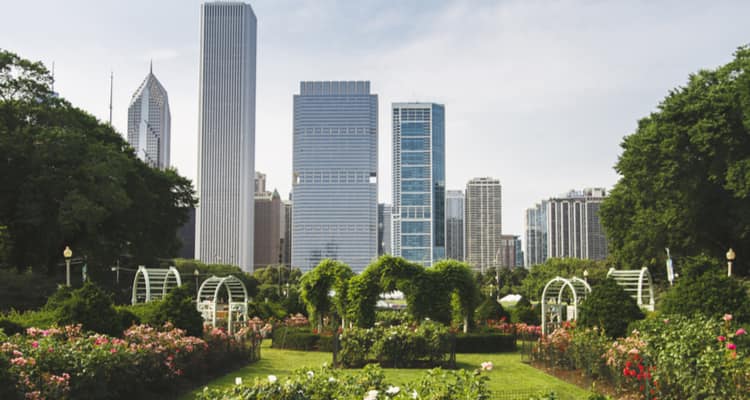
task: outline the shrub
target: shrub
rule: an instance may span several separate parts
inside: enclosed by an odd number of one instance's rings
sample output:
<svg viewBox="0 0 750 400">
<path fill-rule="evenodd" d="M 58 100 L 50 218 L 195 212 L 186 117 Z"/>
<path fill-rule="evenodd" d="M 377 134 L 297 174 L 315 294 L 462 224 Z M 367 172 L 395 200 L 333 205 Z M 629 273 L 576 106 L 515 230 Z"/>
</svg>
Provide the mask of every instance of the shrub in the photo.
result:
<svg viewBox="0 0 750 400">
<path fill-rule="evenodd" d="M 320 335 L 312 333 L 309 328 L 294 328 L 282 326 L 278 326 L 273 329 L 272 336 L 272 347 L 282 349 L 303 350 L 307 351 L 316 349 L 317 346 L 320 339 Z"/>
<path fill-rule="evenodd" d="M 458 334 L 455 338 L 455 349 L 456 353 L 491 353 L 512 352 L 516 350 L 516 341 L 515 336 L 506 334 L 481 333 L 477 334 Z"/>
<path fill-rule="evenodd" d="M 281 304 L 270 301 L 268 302 L 248 302 L 248 315 L 251 317 L 258 317 L 264 320 L 274 319 L 281 320 L 287 315 L 287 311 Z"/>
<path fill-rule="evenodd" d="M 611 338 L 626 336 L 628 324 L 636 320 L 643 319 L 644 315 L 641 311 L 633 298 L 620 286 L 613 279 L 607 279 L 593 287 L 591 292 L 582 303 L 579 308 L 580 316 L 577 324 L 586 327 L 599 327 Z"/>
<path fill-rule="evenodd" d="M 511 321 L 514 323 L 523 323 L 531 325 L 540 325 L 541 321 L 541 307 L 538 306 L 534 307 L 526 297 L 522 297 L 515 305 L 511 312 Z"/>
<path fill-rule="evenodd" d="M 7 335 L 13 335 L 17 333 L 22 333 L 25 331 L 25 327 L 17 323 L 7 319 L 0 319 L 0 330 Z"/>
<path fill-rule="evenodd" d="M 501 320 L 502 318 L 509 319 L 510 315 L 495 298 L 491 297 L 486 297 L 477 309 L 475 316 L 479 321 L 494 320 Z"/>
<path fill-rule="evenodd" d="M 455 371 L 445 371 L 438 369 L 427 371 L 426 375 L 417 381 L 399 385 L 386 383 L 383 371 L 377 366 L 369 365 L 356 373 L 347 373 L 326 367 L 312 370 L 298 370 L 282 383 L 275 375 L 269 375 L 267 379 L 257 379 L 253 382 L 224 388 L 211 389 L 207 388 L 197 395 L 197 400 L 223 399 L 228 400 L 286 400 L 309 399 L 383 399 L 404 400 L 417 398 L 427 400 L 465 399 L 488 400 L 491 394 L 486 385 L 487 377 L 483 376 L 479 370 L 475 372 L 463 370 Z"/>
<path fill-rule="evenodd" d="M 383 326 L 390 326 L 413 323 L 415 321 L 413 319 L 406 310 L 377 310 L 375 316 L 376 320 L 376 324 Z"/>
<path fill-rule="evenodd" d="M 18 312 L 14 310 L 9 313 L 5 316 L 5 319 L 22 327 L 24 330 L 29 327 L 39 327 L 46 328 L 58 324 L 58 315 L 57 311 L 50 311 L 46 310 L 32 311 Z"/>
<path fill-rule="evenodd" d="M 349 329 L 341 335 L 339 353 L 341 362 L 348 367 L 358 367 L 372 361 L 377 361 L 385 365 L 403 367 L 426 363 L 436 364 L 442 361 L 449 350 L 448 331 L 442 324 L 426 321 L 416 329 L 407 325 L 400 325 L 388 327 L 360 328 Z"/>
<path fill-rule="evenodd" d="M 4 269 L 0 269 L 0 312 L 7 312 L 11 306 L 17 310 L 22 311 L 36 309 L 44 305 L 47 298 L 56 290 L 57 284 L 55 279 L 46 274 L 34 272 L 18 272 L 14 269 L 10 270 Z"/>
<path fill-rule="evenodd" d="M 203 330 L 203 319 L 201 315 L 197 310 L 193 300 L 193 296 L 187 287 L 181 286 L 171 290 L 164 299 L 156 304 L 154 309 L 152 319 L 146 322 L 153 326 L 160 326 L 168 322 L 172 323 L 175 327 L 186 330 L 188 335 L 192 336 L 201 337 Z"/>
<path fill-rule="evenodd" d="M 673 314 L 689 317 L 699 313 L 708 318 L 719 318 L 726 313 L 732 313 L 737 321 L 750 322 L 750 303 L 746 290 L 738 280 L 726 276 L 723 270 L 716 269 L 703 271 L 697 267 L 693 267 L 692 272 L 688 276 L 682 277 L 662 296 L 660 306 L 662 313 L 666 315 Z"/>
<path fill-rule="evenodd" d="M 603 377 L 608 378 L 613 376 L 607 366 L 606 361 L 602 356 L 609 348 L 612 342 L 599 328 L 595 327 L 594 328 L 576 329 L 573 333 L 572 339 L 569 351 L 574 368 L 582 371 L 587 376 L 594 379 Z"/>
<path fill-rule="evenodd" d="M 74 290 L 69 298 L 62 300 L 57 310 L 58 320 L 58 324 L 81 324 L 84 330 L 87 330 L 117 336 L 121 334 L 124 328 L 121 324 L 121 320 L 114 307 L 111 297 L 97 286 L 89 281 L 79 289 Z"/>
</svg>

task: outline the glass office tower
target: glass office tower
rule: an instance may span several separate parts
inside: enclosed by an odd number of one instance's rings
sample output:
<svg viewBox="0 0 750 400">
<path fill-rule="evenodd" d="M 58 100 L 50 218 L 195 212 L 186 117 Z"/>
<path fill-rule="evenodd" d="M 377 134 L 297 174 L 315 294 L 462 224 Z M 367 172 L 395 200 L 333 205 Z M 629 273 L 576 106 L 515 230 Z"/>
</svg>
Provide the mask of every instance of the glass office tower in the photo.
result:
<svg viewBox="0 0 750 400">
<path fill-rule="evenodd" d="M 394 103 L 392 107 L 393 137 L 393 209 L 392 250 L 394 255 L 428 266 L 445 257 L 445 109 L 443 105 L 431 103 Z"/>
<path fill-rule="evenodd" d="M 370 93 L 370 81 L 348 81 L 343 82 L 301 82 L 299 95 L 294 95 L 292 250 L 292 266 L 300 268 L 303 272 L 314 268 L 322 259 L 329 258 L 344 262 L 359 273 L 377 257 L 377 204 L 378 96 Z"/>
</svg>

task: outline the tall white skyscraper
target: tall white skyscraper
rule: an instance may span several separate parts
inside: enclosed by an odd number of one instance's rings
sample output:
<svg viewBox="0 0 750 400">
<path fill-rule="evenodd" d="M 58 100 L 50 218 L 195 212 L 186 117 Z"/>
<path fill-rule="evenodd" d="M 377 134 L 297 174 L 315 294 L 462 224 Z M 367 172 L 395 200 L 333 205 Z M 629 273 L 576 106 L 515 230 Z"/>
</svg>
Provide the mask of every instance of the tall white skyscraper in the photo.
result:
<svg viewBox="0 0 750 400">
<path fill-rule="evenodd" d="M 433 103 L 394 103 L 392 107 L 393 139 L 393 172 L 392 251 L 394 256 L 400 256 L 408 260 L 430 266 L 445 257 L 445 106 Z"/>
<path fill-rule="evenodd" d="M 135 149 L 137 157 L 152 167 L 163 169 L 168 168 L 170 161 L 170 132 L 171 118 L 167 92 L 155 76 L 151 66 L 149 73 L 133 95 L 128 110 L 128 119 L 127 136 L 129 144 Z"/>
<path fill-rule="evenodd" d="M 238 2 L 212 2 L 201 5 L 201 50 L 200 69 L 198 163 L 197 189 L 199 196 L 196 226 L 196 257 L 205 262 L 234 264 L 249 272 L 253 268 L 255 113 L 257 19 L 250 5 Z"/>
<path fill-rule="evenodd" d="M 465 238 L 466 260 L 472 267 L 484 273 L 490 270 L 494 270 L 501 265 L 502 206 L 501 185 L 498 179 L 485 177 L 481 178 L 474 178 L 467 183 L 465 195 Z"/>
<path fill-rule="evenodd" d="M 315 267 L 322 259 L 329 258 L 344 262 L 357 272 L 362 271 L 377 255 L 377 222 L 378 102 L 377 95 L 370 93 L 370 81 L 309 81 L 300 83 L 300 93 L 294 96 L 293 170 L 292 265 L 306 271 Z"/>
<path fill-rule="evenodd" d="M 446 190 L 446 211 L 445 215 L 446 221 L 446 258 L 463 261 L 465 251 L 464 238 L 465 234 L 464 229 L 464 220 L 465 216 L 464 205 L 465 202 L 463 190 Z"/>
</svg>

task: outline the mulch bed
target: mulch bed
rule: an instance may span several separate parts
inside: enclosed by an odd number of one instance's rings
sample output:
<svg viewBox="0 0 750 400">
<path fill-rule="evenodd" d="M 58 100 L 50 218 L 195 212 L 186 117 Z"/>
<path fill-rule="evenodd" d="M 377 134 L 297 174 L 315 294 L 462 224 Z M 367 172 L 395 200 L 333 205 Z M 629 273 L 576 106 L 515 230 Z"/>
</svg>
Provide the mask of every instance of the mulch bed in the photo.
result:
<svg viewBox="0 0 750 400">
<path fill-rule="evenodd" d="M 618 400 L 638 400 L 640 397 L 636 394 L 627 394 L 617 393 L 614 387 L 608 382 L 600 380 L 593 380 L 587 377 L 579 370 L 571 370 L 547 367 L 544 362 L 530 362 L 529 365 L 559 379 L 575 385 L 586 390 L 606 395 Z"/>
</svg>

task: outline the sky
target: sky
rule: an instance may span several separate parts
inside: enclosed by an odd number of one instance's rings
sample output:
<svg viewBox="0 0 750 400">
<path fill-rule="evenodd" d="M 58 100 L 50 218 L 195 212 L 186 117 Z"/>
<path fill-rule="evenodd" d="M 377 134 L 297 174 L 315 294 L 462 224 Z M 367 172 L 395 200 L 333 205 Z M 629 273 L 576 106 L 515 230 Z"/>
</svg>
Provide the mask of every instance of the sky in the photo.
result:
<svg viewBox="0 0 750 400">
<path fill-rule="evenodd" d="M 259 0 L 250 2 L 258 18 L 256 120 L 256 170 L 267 173 L 267 186 L 287 197 L 292 179 L 292 99 L 302 80 L 368 80 L 379 99 L 379 202 L 391 203 L 391 103 L 407 101 L 437 102 L 446 106 L 446 182 L 448 190 L 463 189 L 470 178 L 484 176 L 499 178 L 503 187 L 503 233 L 522 235 L 524 210 L 544 199 L 583 187 L 612 187 L 619 177 L 614 170 L 623 137 L 634 132 L 638 120 L 650 114 L 671 90 L 685 84 L 690 73 L 728 63 L 737 47 L 750 43 L 750 1 L 615 1 L 571 0 L 443 1 Z M 114 73 L 113 124 L 120 133 L 126 132 L 128 103 L 153 62 L 154 73 L 168 91 L 172 118 L 171 164 L 183 175 L 195 180 L 197 163 L 200 2 L 190 0 L 68 1 L 50 0 L 22 1 L 1 0 L 0 47 L 54 67 L 57 93 L 105 122 L 109 117 L 110 72 Z"/>
</svg>

